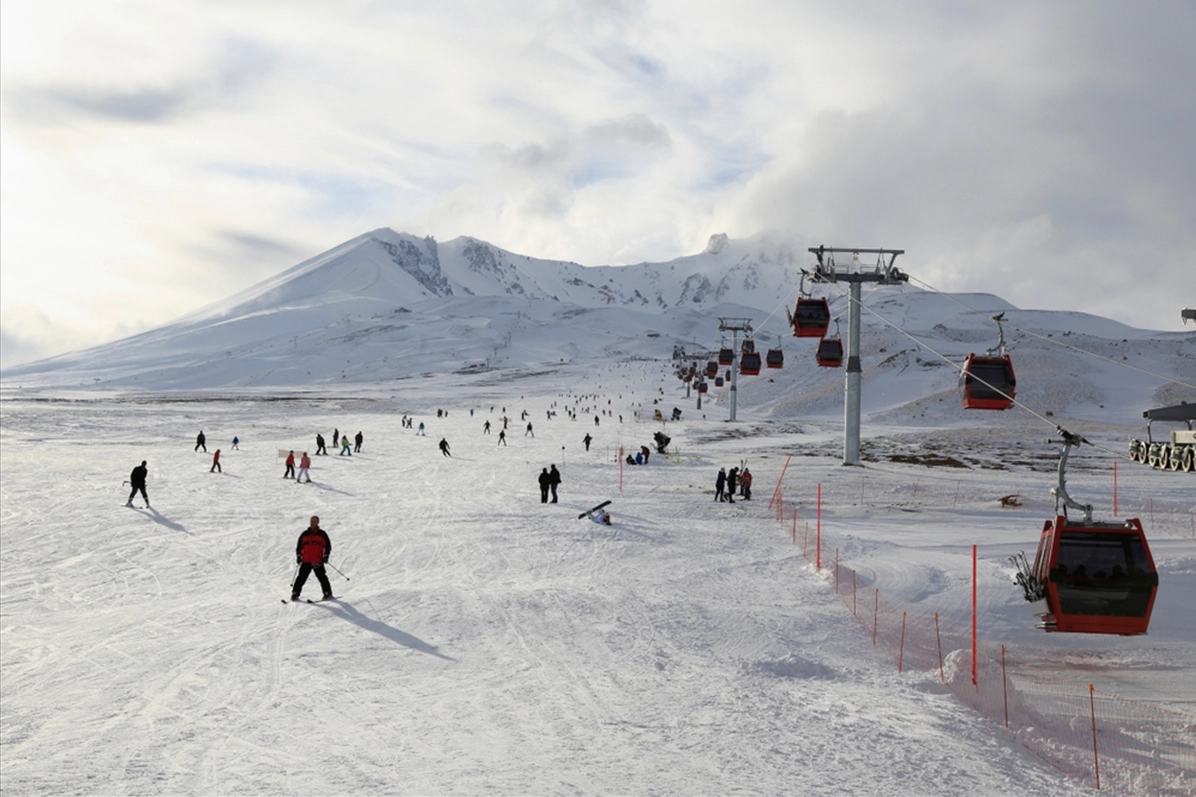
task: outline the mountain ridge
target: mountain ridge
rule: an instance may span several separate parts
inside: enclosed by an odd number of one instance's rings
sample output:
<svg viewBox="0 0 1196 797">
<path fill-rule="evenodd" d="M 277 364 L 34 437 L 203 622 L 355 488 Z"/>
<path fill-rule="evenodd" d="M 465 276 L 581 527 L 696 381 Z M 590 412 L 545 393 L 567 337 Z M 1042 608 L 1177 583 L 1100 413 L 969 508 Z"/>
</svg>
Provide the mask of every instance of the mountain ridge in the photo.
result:
<svg viewBox="0 0 1196 797">
<path fill-rule="evenodd" d="M 663 263 L 591 267 L 515 254 L 477 238 L 462 236 L 443 242 L 382 228 L 361 234 L 220 301 L 204 306 L 162 327 L 100 346 L 4 370 L 4 389 L 91 388 L 151 390 L 269 388 L 381 382 L 418 375 L 593 363 L 630 358 L 668 359 L 679 348 L 693 355 L 720 346 L 719 317 L 749 318 L 761 346 L 787 351 L 785 369 L 741 381 L 740 397 L 788 411 L 801 406 L 830 413 L 841 371 L 814 366 L 809 341 L 793 339 L 787 316 L 799 293 L 805 241 L 771 232 L 740 240 L 714 234 L 704 251 Z M 866 380 L 898 379 L 873 402 L 872 410 L 888 410 L 952 391 L 954 376 L 927 349 L 958 363 L 969 351 L 983 351 L 996 343 L 992 314 L 1004 311 L 1010 347 L 1033 364 L 1055 336 L 1080 335 L 1110 358 L 1147 357 L 1161 373 L 1196 375 L 1196 334 L 1143 331 L 1085 313 L 1020 309 L 990 294 L 945 294 L 900 284 L 868 293 L 864 300 L 862 354 Z M 833 316 L 846 318 L 842 285 L 813 286 L 829 298 Z M 1035 367 L 1048 378 L 1055 355 L 1018 371 L 1022 385 Z M 1100 391 L 1076 387 L 1075 396 L 1096 396 Z M 769 383 L 788 393 L 770 397 Z"/>
</svg>

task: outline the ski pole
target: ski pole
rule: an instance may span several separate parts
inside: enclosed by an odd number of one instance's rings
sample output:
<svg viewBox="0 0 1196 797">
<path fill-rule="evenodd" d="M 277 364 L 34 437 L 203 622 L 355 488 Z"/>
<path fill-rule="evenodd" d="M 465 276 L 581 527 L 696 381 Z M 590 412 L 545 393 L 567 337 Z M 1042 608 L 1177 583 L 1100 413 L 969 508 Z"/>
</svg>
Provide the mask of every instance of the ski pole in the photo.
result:
<svg viewBox="0 0 1196 797">
<path fill-rule="evenodd" d="M 291 585 L 293 591 L 294 585 L 301 565 L 297 562 L 296 568 L 293 574 Z"/>
<path fill-rule="evenodd" d="M 337 568 L 329 562 L 326 562 L 326 564 L 347 580 L 351 580 L 350 578 Z"/>
</svg>

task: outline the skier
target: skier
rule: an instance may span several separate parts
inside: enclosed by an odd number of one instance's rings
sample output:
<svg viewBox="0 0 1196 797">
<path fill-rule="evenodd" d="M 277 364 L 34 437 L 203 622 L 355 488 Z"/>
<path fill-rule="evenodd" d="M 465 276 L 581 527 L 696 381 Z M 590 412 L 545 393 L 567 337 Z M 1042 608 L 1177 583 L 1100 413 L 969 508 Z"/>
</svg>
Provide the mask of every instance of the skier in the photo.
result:
<svg viewBox="0 0 1196 797">
<path fill-rule="evenodd" d="M 489 420 L 486 420 L 483 426 L 483 430 L 484 434 L 490 434 L 491 424 Z"/>
<path fill-rule="evenodd" d="M 334 431 L 332 435 L 332 440 L 335 447 L 339 445 L 340 437 L 338 428 L 334 428 Z"/>
<path fill-rule="evenodd" d="M 552 496 L 551 503 L 558 503 L 557 492 L 557 488 L 561 481 L 561 476 L 555 464 L 552 464 L 550 468 L 549 477 L 549 484 Z"/>
<path fill-rule="evenodd" d="M 325 440 L 322 435 L 323 434 L 317 433 L 316 440 L 316 455 L 327 455 Z"/>
<path fill-rule="evenodd" d="M 350 442 L 347 434 L 342 437 L 341 442 L 341 450 L 339 455 L 345 455 L 352 456 L 352 452 Z"/>
<path fill-rule="evenodd" d="M 206 454 L 206 438 L 202 430 L 198 434 L 196 441 L 196 445 L 194 450 L 197 451 L 202 447 Z"/>
<path fill-rule="evenodd" d="M 296 551 L 296 559 L 299 569 L 292 588 L 291 601 L 298 601 L 304 584 L 313 569 L 323 591 L 322 600 L 329 600 L 333 598 L 331 587 L 324 568 L 330 555 L 332 545 L 326 532 L 320 528 L 318 516 L 311 516 L 309 528 L 299 536 Z"/>
<path fill-rule="evenodd" d="M 295 459 L 293 450 L 291 450 L 288 455 L 285 461 L 286 471 L 284 474 L 284 478 L 293 478 L 295 475 Z"/>
<path fill-rule="evenodd" d="M 133 497 L 140 491 L 148 509 L 150 505 L 146 491 L 147 461 L 142 461 L 141 465 L 134 468 L 131 473 L 129 479 L 132 489 L 126 504 L 127 507 L 133 507 Z"/>
<path fill-rule="evenodd" d="M 417 435 L 425 435 L 425 426 L 423 422 L 421 422 L 418 427 Z"/>
<path fill-rule="evenodd" d="M 745 466 L 740 477 L 741 494 L 744 500 L 750 500 L 751 496 L 752 475 L 749 469 Z"/>
<path fill-rule="evenodd" d="M 591 513 L 590 518 L 593 522 L 602 525 L 611 525 L 611 518 L 608 512 L 603 509 L 600 509 L 595 512 Z"/>
<path fill-rule="evenodd" d="M 508 444 L 506 442 L 505 429 L 500 431 L 498 438 L 498 444 L 505 446 Z"/>
<path fill-rule="evenodd" d="M 239 438 L 236 436 L 234 436 L 231 446 L 232 450 L 239 450 L 238 445 L 239 447 Z"/>
<path fill-rule="evenodd" d="M 727 477 L 725 469 L 720 467 L 716 480 L 716 486 L 715 501 L 723 501 Z"/>
<path fill-rule="evenodd" d="M 596 415 L 594 419 L 594 425 L 597 426 L 601 423 L 600 422 L 599 416 Z"/>
<path fill-rule="evenodd" d="M 543 468 L 541 473 L 538 478 L 540 490 L 541 503 L 547 503 L 551 480 L 549 473 L 547 468 Z"/>
<path fill-rule="evenodd" d="M 649 447 L 645 446 L 641 446 L 641 453 L 643 454 L 644 464 L 648 464 L 650 456 L 650 451 Z"/>
<path fill-rule="evenodd" d="M 355 442 L 354 453 L 360 453 L 363 440 L 363 433 L 360 431 L 356 433 L 354 440 Z"/>
<path fill-rule="evenodd" d="M 533 426 L 531 422 L 528 422 L 525 433 L 525 436 L 531 435 L 534 438 Z"/>
<path fill-rule="evenodd" d="M 586 451 L 590 451 L 590 445 L 592 441 L 591 435 L 587 433 L 583 439 L 584 446 Z"/>
<path fill-rule="evenodd" d="M 446 439 L 442 438 L 438 445 L 444 456 L 451 457 L 451 453 L 449 451 L 449 445 Z"/>
<path fill-rule="evenodd" d="M 309 469 L 311 465 L 311 460 L 306 451 L 302 453 L 298 473 L 295 480 L 298 482 L 306 480 L 307 483 L 310 483 Z"/>
<path fill-rule="evenodd" d="M 738 475 L 738 468 L 734 467 L 727 472 L 726 485 L 726 501 L 729 503 L 734 503 L 734 496 L 736 488 Z"/>
<path fill-rule="evenodd" d="M 209 472 L 222 472 L 222 468 L 220 464 L 220 449 L 217 449 L 214 454 L 211 467 Z"/>
</svg>

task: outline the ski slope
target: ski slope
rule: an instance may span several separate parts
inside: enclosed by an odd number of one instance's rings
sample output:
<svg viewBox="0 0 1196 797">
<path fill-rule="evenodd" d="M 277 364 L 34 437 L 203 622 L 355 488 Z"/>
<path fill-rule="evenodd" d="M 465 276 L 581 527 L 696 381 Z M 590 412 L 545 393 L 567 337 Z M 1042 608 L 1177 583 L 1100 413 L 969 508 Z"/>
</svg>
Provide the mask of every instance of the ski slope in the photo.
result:
<svg viewBox="0 0 1196 797">
<path fill-rule="evenodd" d="M 781 422 L 746 401 L 734 426 L 713 395 L 699 412 L 663 361 L 637 361 L 420 378 L 295 392 L 8 394 L 0 405 L 3 476 L 0 513 L 0 702 L 0 779 L 5 793 L 270 794 L 539 794 L 556 793 L 1078 795 L 1089 789 L 1043 764 L 1003 730 L 962 706 L 931 671 L 898 673 L 779 527 L 767 501 L 788 456 L 787 500 L 808 509 L 823 484 L 823 526 L 852 543 L 841 553 L 903 605 L 962 625 L 967 619 L 971 544 L 980 544 L 981 637 L 1024 658 L 1076 669 L 1098 688 L 1191 713 L 1196 705 L 1196 545 L 1184 524 L 1193 498 L 1192 475 L 1121 469 L 1121 506 L 1160 514 L 1147 528 L 1162 582 L 1150 635 L 1132 638 L 1047 635 L 1035 630 L 1006 557 L 1034 547 L 1043 520 L 1052 515 L 1053 454 L 1046 431 L 1017 422 L 962 431 L 953 416 L 918 420 L 918 428 L 864 423 L 866 468 L 840 466 L 840 427 L 833 418 Z M 335 602 L 287 604 L 295 541 L 314 513 L 333 540 Z M 310 486 L 284 479 L 279 449 L 314 452 L 315 433 L 365 436 L 360 455 L 315 457 Z M 617 465 L 619 447 L 650 446 L 655 407 L 683 409 L 682 421 L 666 425 L 675 454 L 632 469 Z M 712 502 L 715 472 L 743 460 L 756 476 L 753 501 Z M 1108 504 L 1108 457 L 1077 465 L 1068 486 L 1076 496 Z M 127 473 L 147 459 L 152 509 L 124 507 Z M 975 462 L 967 469 L 928 467 L 891 456 L 957 453 L 961 444 Z M 562 469 L 561 504 L 541 505 L 535 477 L 552 462 Z M 577 519 L 579 511 L 612 498 L 610 528 Z M 1091 433 L 1120 447 L 1127 429 L 1111 425 Z M 405 413 L 428 427 L 424 438 L 399 425 Z M 1024 506 L 1001 510 L 997 496 L 1020 492 Z M 496 445 L 503 412 L 511 419 L 506 448 Z M 217 446 L 225 472 L 208 473 Z M 192 451 L 201 428 L 210 453 Z M 451 459 L 436 450 L 442 436 L 451 443 Z"/>
</svg>

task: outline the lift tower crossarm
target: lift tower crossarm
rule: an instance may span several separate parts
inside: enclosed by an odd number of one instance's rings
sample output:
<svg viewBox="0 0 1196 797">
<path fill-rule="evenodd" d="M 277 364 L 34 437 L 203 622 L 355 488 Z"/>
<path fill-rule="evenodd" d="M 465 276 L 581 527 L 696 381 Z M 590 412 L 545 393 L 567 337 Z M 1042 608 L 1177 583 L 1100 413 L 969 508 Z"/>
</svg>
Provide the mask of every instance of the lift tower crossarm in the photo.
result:
<svg viewBox="0 0 1196 797">
<path fill-rule="evenodd" d="M 845 394 L 844 465 L 860 465 L 860 414 L 861 374 L 860 347 L 861 283 L 866 282 L 888 285 L 908 282 L 909 277 L 894 266 L 894 261 L 904 250 L 849 248 L 818 246 L 807 250 L 816 257 L 817 265 L 811 279 L 815 282 L 849 282 L 850 288 L 848 347 L 849 353 L 845 377 Z M 859 254 L 873 254 L 877 256 L 876 266 L 869 272 L 858 267 Z M 852 255 L 852 269 L 838 269 L 835 264 L 836 253 Z"/>
</svg>

